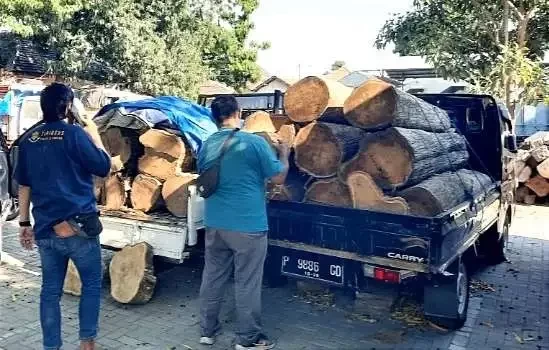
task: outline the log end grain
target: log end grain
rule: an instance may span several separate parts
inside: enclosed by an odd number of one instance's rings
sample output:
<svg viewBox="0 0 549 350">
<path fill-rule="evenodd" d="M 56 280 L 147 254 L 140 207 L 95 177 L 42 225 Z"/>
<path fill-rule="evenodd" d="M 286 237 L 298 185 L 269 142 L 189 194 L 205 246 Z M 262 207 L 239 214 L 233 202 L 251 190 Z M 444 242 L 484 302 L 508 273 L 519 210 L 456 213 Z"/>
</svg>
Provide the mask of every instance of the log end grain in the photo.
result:
<svg viewBox="0 0 549 350">
<path fill-rule="evenodd" d="M 352 199 L 348 187 L 337 178 L 333 178 L 328 180 L 319 180 L 313 183 L 305 193 L 305 202 L 311 203 L 328 205 L 340 207 L 352 207 Z"/>
<path fill-rule="evenodd" d="M 139 174 L 134 180 L 132 184 L 131 194 L 130 197 L 133 209 L 142 211 L 146 213 L 157 208 L 158 204 L 161 199 L 161 194 L 162 182 L 155 178 L 144 174 Z"/>
<path fill-rule="evenodd" d="M 338 83 L 336 83 L 342 86 L 334 86 L 331 91 L 326 81 L 320 77 L 310 76 L 302 79 L 288 88 L 284 97 L 284 105 L 285 111 L 291 120 L 298 122 L 310 122 L 318 119 L 330 104 L 333 99 L 333 95 L 338 94 L 335 89 L 348 90 L 348 88 Z"/>
<path fill-rule="evenodd" d="M 376 128 L 390 123 L 396 111 L 397 94 L 395 90 L 394 86 L 378 79 L 370 79 L 354 90 L 344 104 L 344 113 L 345 117 L 349 122 L 352 125 L 366 129 Z"/>
<path fill-rule="evenodd" d="M 164 153 L 155 152 L 157 150 L 150 148 L 145 148 L 145 154 L 139 159 L 138 166 L 139 172 L 152 176 L 164 181 L 171 177 L 182 174 L 183 172 L 188 171 L 192 168 L 193 164 L 192 156 L 188 156 L 186 155 L 178 159 L 172 157 Z"/>
<path fill-rule="evenodd" d="M 149 129 L 139 137 L 139 142 L 146 148 L 153 149 L 157 153 L 165 154 L 175 159 L 178 159 L 182 157 L 191 157 L 190 150 L 186 146 L 182 138 L 165 130 L 153 129 Z"/>
<path fill-rule="evenodd" d="M 105 207 L 110 210 L 118 210 L 125 206 L 127 196 L 126 193 L 124 182 L 117 174 L 110 174 L 105 181 L 104 189 L 103 193 Z"/>
<path fill-rule="evenodd" d="M 178 217 L 187 217 L 188 199 L 189 195 L 188 188 L 199 175 L 194 174 L 183 174 L 180 176 L 174 176 L 169 178 L 164 184 L 162 190 L 162 198 L 163 198 L 167 208 L 172 214 Z"/>
<path fill-rule="evenodd" d="M 148 244 L 143 242 L 132 246 L 128 246 L 115 253 L 110 264 L 109 270 L 111 283 L 111 296 L 120 303 L 127 304 L 143 304 L 148 302 L 152 297 L 156 283 L 156 277 L 154 276 L 153 259 L 153 248 Z"/>
<path fill-rule="evenodd" d="M 245 119 L 243 124 L 242 130 L 253 133 L 261 132 L 274 133 L 277 131 L 269 113 L 262 111 L 257 111 L 252 114 Z"/>
<path fill-rule="evenodd" d="M 81 296 L 81 291 L 82 285 L 77 268 L 76 267 L 71 259 L 69 259 L 67 270 L 64 282 L 63 291 L 67 294 L 75 296 Z"/>
<path fill-rule="evenodd" d="M 526 182 L 526 186 L 531 190 L 539 197 L 546 197 L 549 193 L 549 181 L 543 177 L 538 175 L 530 179 Z"/>
<path fill-rule="evenodd" d="M 546 159 L 538 165 L 536 169 L 537 169 L 538 174 L 547 179 L 549 179 L 549 159 Z"/>
<path fill-rule="evenodd" d="M 295 125 L 291 124 L 289 125 L 284 125 L 280 127 L 276 134 L 277 134 L 280 141 L 286 144 L 291 147 L 293 147 L 295 141 L 296 135 L 296 130 Z"/>
<path fill-rule="evenodd" d="M 366 173 L 358 171 L 350 174 L 347 179 L 347 183 L 351 196 L 354 208 L 359 209 L 365 209 L 383 212 L 406 215 L 409 211 L 409 207 L 404 199 L 399 197 L 386 197 L 375 183 L 371 176 Z"/>
<path fill-rule="evenodd" d="M 295 163 L 301 170 L 316 177 L 330 177 L 336 174 L 339 164 L 342 159 L 342 151 L 336 139 L 328 128 L 324 124 L 318 123 L 312 123 L 300 130 L 295 139 Z"/>
</svg>

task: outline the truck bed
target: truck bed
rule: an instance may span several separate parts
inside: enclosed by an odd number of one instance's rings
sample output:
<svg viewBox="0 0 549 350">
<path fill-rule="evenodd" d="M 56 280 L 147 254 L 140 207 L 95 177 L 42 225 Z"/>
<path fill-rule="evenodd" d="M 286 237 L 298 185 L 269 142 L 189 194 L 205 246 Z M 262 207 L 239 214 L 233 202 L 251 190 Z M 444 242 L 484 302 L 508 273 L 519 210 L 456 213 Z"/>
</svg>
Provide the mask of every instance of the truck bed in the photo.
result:
<svg viewBox="0 0 549 350">
<path fill-rule="evenodd" d="M 278 247 L 303 250 L 319 254 L 329 255 L 381 265 L 421 272 L 443 268 L 452 260 L 461 248 L 467 245 L 468 241 L 474 241 L 478 235 L 497 221 L 499 206 L 499 192 L 495 190 L 473 202 L 465 203 L 436 217 L 430 218 L 335 207 L 313 204 L 271 201 L 268 207 L 270 244 Z"/>
</svg>

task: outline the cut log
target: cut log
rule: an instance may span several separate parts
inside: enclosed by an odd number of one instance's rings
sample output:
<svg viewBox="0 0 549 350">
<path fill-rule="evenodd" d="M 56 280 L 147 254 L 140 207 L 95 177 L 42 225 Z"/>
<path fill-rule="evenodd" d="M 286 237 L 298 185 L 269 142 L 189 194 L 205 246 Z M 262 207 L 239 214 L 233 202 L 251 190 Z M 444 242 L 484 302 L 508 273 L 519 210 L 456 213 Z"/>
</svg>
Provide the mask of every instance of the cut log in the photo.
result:
<svg viewBox="0 0 549 350">
<path fill-rule="evenodd" d="M 516 191 L 516 201 L 520 203 L 524 203 L 527 196 L 530 196 L 531 194 L 530 189 L 529 191 L 528 187 L 522 185 L 518 187 Z"/>
<path fill-rule="evenodd" d="M 338 82 L 314 76 L 310 76 L 302 79 L 288 88 L 284 97 L 284 108 L 290 119 L 296 122 L 310 122 L 318 119 L 323 116 L 327 116 L 333 118 L 339 117 L 343 120 L 343 104 L 352 91 L 352 89 Z"/>
<path fill-rule="evenodd" d="M 111 174 L 106 179 L 103 193 L 104 199 L 104 204 L 107 209 L 112 210 L 117 210 L 121 209 L 125 205 L 127 197 L 123 179 L 117 174 Z"/>
<path fill-rule="evenodd" d="M 151 148 L 146 148 L 145 153 L 139 160 L 139 172 L 152 176 L 164 181 L 171 177 L 179 175 L 192 169 L 192 157 L 185 156 L 178 159 L 173 158 L 167 154 L 156 152 L 156 150 Z"/>
<path fill-rule="evenodd" d="M 126 163 L 130 159 L 131 155 L 131 143 L 129 138 L 123 136 L 122 128 L 112 127 L 106 130 L 101 136 L 104 145 L 107 151 L 112 157 L 119 156 L 122 163 Z"/>
<path fill-rule="evenodd" d="M 93 176 L 94 190 L 94 194 L 97 202 L 101 204 L 103 203 L 103 195 L 105 184 L 105 180 L 106 179 L 95 176 Z"/>
<path fill-rule="evenodd" d="M 533 169 L 536 169 L 539 164 L 539 163 L 534 157 L 530 156 L 526 161 L 526 165 Z"/>
<path fill-rule="evenodd" d="M 78 271 L 73 261 L 70 258 L 68 262 L 67 270 L 64 282 L 63 291 L 67 294 L 75 296 L 81 296 L 81 291 L 82 285 Z M 108 268 L 110 261 L 109 257 L 102 259 L 102 277 L 104 281 L 109 280 L 109 268 Z"/>
<path fill-rule="evenodd" d="M 370 79 L 362 85 L 354 90 L 353 92 L 345 102 L 344 109 L 345 117 L 350 124 L 365 129 L 375 129 L 389 125 L 413 129 L 421 129 L 436 132 L 441 132 L 448 131 L 451 127 L 450 119 L 447 113 L 443 110 L 403 91 L 397 89 L 392 85 L 377 79 Z"/>
<path fill-rule="evenodd" d="M 536 169 L 537 169 L 538 174 L 547 179 L 549 179 L 549 159 L 546 159 L 538 165 Z"/>
<path fill-rule="evenodd" d="M 525 166 L 517 176 L 517 178 L 518 182 L 523 183 L 529 180 L 532 174 L 532 168 L 526 165 Z"/>
<path fill-rule="evenodd" d="M 309 181 L 310 177 L 305 174 L 295 171 L 290 170 L 287 176 L 284 184 L 280 185 L 275 185 L 269 184 L 268 189 L 268 198 L 271 200 L 287 201 L 298 202 L 302 202 L 305 195 L 307 182 Z"/>
<path fill-rule="evenodd" d="M 536 162 L 540 163 L 549 158 L 549 147 L 544 145 L 545 146 L 541 146 L 534 149 L 530 152 L 532 157 L 534 158 Z"/>
<path fill-rule="evenodd" d="M 277 130 L 274 125 L 269 113 L 262 111 L 257 111 L 252 114 L 245 119 L 242 129 L 244 131 L 255 133 L 260 132 L 275 133 Z"/>
<path fill-rule="evenodd" d="M 469 198 L 474 197 L 489 189 L 493 184 L 489 176 L 479 172 L 461 169 L 456 172 L 448 172 L 434 176 L 414 186 L 399 192 L 399 195 L 405 199 L 409 205 L 411 214 L 419 216 L 431 217 L 436 216 L 464 202 Z"/>
<path fill-rule="evenodd" d="M 145 148 L 151 149 L 158 153 L 164 154 L 169 156 L 175 160 L 182 159 L 190 159 L 192 156 L 190 149 L 186 146 L 182 138 L 167 131 L 155 129 L 150 129 L 138 138 L 140 142 Z"/>
<path fill-rule="evenodd" d="M 539 197 L 546 197 L 549 193 L 549 181 L 543 177 L 538 175 L 530 179 L 526 182 L 526 186 L 531 190 Z"/>
<path fill-rule="evenodd" d="M 305 202 L 329 205 L 340 207 L 352 207 L 352 202 L 351 195 L 347 186 L 336 177 L 331 179 L 319 180 L 313 183 L 308 189 L 305 194 Z"/>
<path fill-rule="evenodd" d="M 178 217 L 187 217 L 188 199 L 189 195 L 188 188 L 199 175 L 194 174 L 183 174 L 180 176 L 175 176 L 168 179 L 164 184 L 162 190 L 162 198 L 163 198 L 167 208 L 172 214 Z"/>
<path fill-rule="evenodd" d="M 139 174 L 134 180 L 133 182 L 130 196 L 133 209 L 140 210 L 146 213 L 156 209 L 160 205 L 162 197 L 161 196 L 162 182 L 153 177 L 142 174 Z"/>
<path fill-rule="evenodd" d="M 432 133 L 421 130 L 398 128 L 391 128 L 380 132 L 367 134 L 362 141 L 361 149 L 355 157 L 340 168 L 341 180 L 346 181 L 348 174 L 357 171 L 362 171 L 371 175 L 378 185 L 384 189 L 392 189 L 408 185 L 413 185 L 435 174 L 460 168 L 469 161 L 465 138 L 457 133 Z"/>
<path fill-rule="evenodd" d="M 399 197 L 386 197 L 375 183 L 371 176 L 363 172 L 353 172 L 348 177 L 347 183 L 352 199 L 353 207 L 359 209 L 366 209 L 383 212 L 399 214 L 408 214 L 409 208 L 405 200 Z"/>
<path fill-rule="evenodd" d="M 291 119 L 286 115 L 276 114 L 272 115 L 271 114 L 271 119 L 276 131 L 278 132 L 284 124 L 285 125 L 291 125 L 292 123 Z"/>
<path fill-rule="evenodd" d="M 121 159 L 121 156 L 118 155 L 118 156 L 111 157 L 111 168 L 110 172 L 113 173 L 121 171 L 124 168 L 124 164 Z"/>
<path fill-rule="evenodd" d="M 280 127 L 276 134 L 277 134 L 280 141 L 286 144 L 291 147 L 293 147 L 296 136 L 296 130 L 295 125 L 291 124 L 289 125 L 284 125 Z"/>
<path fill-rule="evenodd" d="M 312 123 L 301 129 L 296 137 L 294 146 L 295 150 L 295 162 L 299 169 L 310 175 L 320 178 L 327 178 L 336 175 L 341 163 L 349 159 L 355 155 L 358 150 L 363 131 L 360 129 L 348 126 L 326 123 Z"/>
<path fill-rule="evenodd" d="M 128 246 L 115 253 L 110 264 L 111 295 L 117 302 L 125 304 L 143 304 L 148 302 L 152 297 L 156 283 L 156 277 L 154 276 L 153 259 L 153 252 L 152 247 L 148 244 L 143 242 L 132 246 Z"/>
<path fill-rule="evenodd" d="M 523 203 L 528 205 L 532 205 L 536 203 L 537 196 L 533 194 L 531 194 L 526 196 L 525 195 Z"/>
</svg>

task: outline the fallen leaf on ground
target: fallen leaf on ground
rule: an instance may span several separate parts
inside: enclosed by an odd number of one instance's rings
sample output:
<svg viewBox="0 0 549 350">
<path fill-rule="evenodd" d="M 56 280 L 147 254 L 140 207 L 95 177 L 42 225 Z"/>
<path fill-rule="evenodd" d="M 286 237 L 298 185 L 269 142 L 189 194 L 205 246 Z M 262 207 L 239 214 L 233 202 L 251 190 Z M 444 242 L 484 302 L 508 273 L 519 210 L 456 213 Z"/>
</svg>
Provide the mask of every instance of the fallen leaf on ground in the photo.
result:
<svg viewBox="0 0 549 350">
<path fill-rule="evenodd" d="M 440 332 L 442 332 L 447 333 L 449 330 L 443 327 L 439 326 L 435 324 L 430 321 L 428 321 L 429 326 L 430 326 L 436 330 Z"/>
<path fill-rule="evenodd" d="M 480 322 L 480 325 L 486 326 L 492 328 L 494 328 L 494 325 L 490 322 L 486 321 L 482 321 L 484 322 Z"/>
<path fill-rule="evenodd" d="M 521 344 L 524 344 L 524 340 L 519 336 L 515 333 L 514 332 L 514 336 L 517 342 Z"/>
</svg>

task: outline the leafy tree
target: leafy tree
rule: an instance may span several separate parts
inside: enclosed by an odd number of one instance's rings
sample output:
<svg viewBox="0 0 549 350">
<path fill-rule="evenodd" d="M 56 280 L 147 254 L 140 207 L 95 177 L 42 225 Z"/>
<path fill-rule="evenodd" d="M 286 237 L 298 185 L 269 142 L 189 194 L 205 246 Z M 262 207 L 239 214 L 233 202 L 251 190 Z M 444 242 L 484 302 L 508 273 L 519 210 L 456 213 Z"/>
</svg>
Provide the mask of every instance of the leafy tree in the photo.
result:
<svg viewBox="0 0 549 350">
<path fill-rule="evenodd" d="M 331 68 L 332 70 L 336 70 L 345 66 L 346 65 L 345 61 L 341 60 L 337 60 L 332 64 Z"/>
<path fill-rule="evenodd" d="M 424 57 L 428 62 L 432 63 L 439 74 L 446 78 L 465 81 L 485 87 L 485 91 L 498 92 L 489 88 L 498 86 L 495 80 L 504 80 L 502 74 L 511 74 L 515 68 L 535 67 L 534 71 L 539 72 L 541 68 L 539 60 L 543 56 L 543 51 L 549 49 L 549 2 L 541 0 L 416 0 L 412 11 L 405 14 L 397 15 L 385 23 L 376 40 L 376 46 L 381 49 L 391 43 L 395 46 L 394 51 L 402 55 L 415 55 Z M 510 9 L 509 20 L 509 46 L 505 46 L 504 6 L 501 1 L 506 1 Z M 547 83 L 541 79 L 522 86 L 511 86 L 511 88 L 538 91 Z M 514 95 L 524 97 L 532 94 L 523 91 Z M 526 80 L 509 78 L 516 83 Z M 512 66 L 520 61 L 523 66 Z"/>
<path fill-rule="evenodd" d="M 243 87 L 248 80 L 253 80 L 259 76 L 259 69 L 256 63 L 257 50 L 266 48 L 267 44 L 255 44 L 248 47 L 245 42 L 252 25 L 250 15 L 258 5 L 257 0 L 66 0 L 0 0 L 0 26 L 7 26 L 20 35 L 50 46 L 60 53 L 60 60 L 54 63 L 52 70 L 68 77 L 76 77 L 101 82 L 112 82 L 123 83 L 139 92 L 154 94 L 172 94 L 192 97 L 196 95 L 199 84 L 208 78 L 217 79 L 237 88 Z"/>
</svg>

